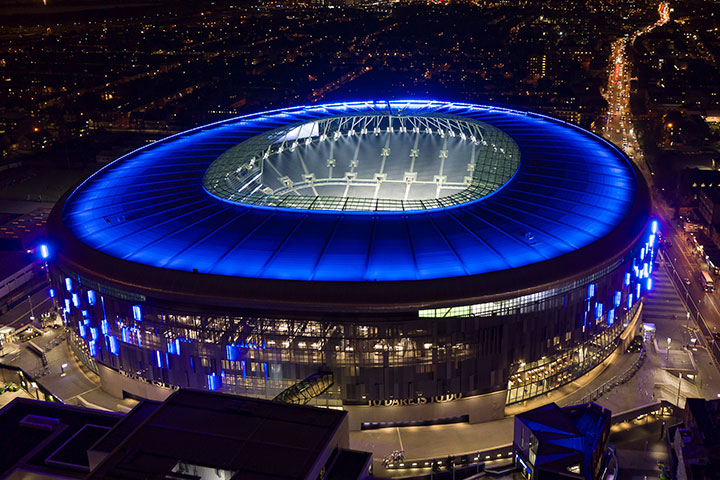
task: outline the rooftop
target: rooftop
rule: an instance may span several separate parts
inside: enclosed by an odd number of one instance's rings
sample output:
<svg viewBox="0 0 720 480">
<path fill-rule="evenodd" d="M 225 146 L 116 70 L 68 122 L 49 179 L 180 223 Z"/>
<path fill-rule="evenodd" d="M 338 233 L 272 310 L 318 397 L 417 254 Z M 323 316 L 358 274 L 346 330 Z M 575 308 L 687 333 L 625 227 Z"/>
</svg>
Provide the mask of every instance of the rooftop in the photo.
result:
<svg viewBox="0 0 720 480">
<path fill-rule="evenodd" d="M 423 101 L 399 101 L 323 105 L 293 108 L 241 117 L 176 135 L 125 156 L 89 178 L 61 204 L 63 228 L 89 248 L 125 261 L 170 270 L 252 279 L 367 282 L 424 280 L 471 276 L 522 267 L 560 258 L 609 236 L 626 237 L 624 248 L 639 232 L 628 235 L 623 222 L 646 223 L 646 214 L 630 215 L 637 202 L 638 180 L 630 162 L 615 148 L 586 131 L 546 117 L 485 106 Z M 510 179 L 501 174 L 482 198 L 423 209 L 384 210 L 381 197 L 358 199 L 375 203 L 360 209 L 346 208 L 352 197 L 287 194 L 281 198 L 294 198 L 292 207 L 221 200 L 204 189 L 203 179 L 228 151 L 262 134 L 314 122 L 373 114 L 407 118 L 457 118 L 498 131 L 515 143 L 520 153 L 520 166 Z M 308 170 L 305 174 L 299 158 L 292 157 L 293 183 L 312 173 L 311 169 L 325 169 L 333 156 L 326 142 L 322 148 L 311 147 L 319 158 L 305 158 Z M 378 155 L 365 173 L 373 177 L 382 162 L 380 139 L 389 140 L 381 134 L 368 134 L 367 145 Z M 287 189 L 276 157 L 267 160 L 279 170 L 268 175 L 267 181 L 251 188 Z M 386 169 L 395 168 L 403 183 L 412 145 L 406 153 L 388 156 Z M 347 203 L 316 209 L 329 196 Z M 440 197 L 434 184 L 430 201 L 440 203 L 456 194 Z M 434 164 L 427 174 L 430 182 L 440 171 L 439 164 Z M 486 152 L 495 148 L 481 144 L 464 146 Z M 453 171 L 467 170 L 468 161 L 463 157 Z M 434 143 L 445 142 L 434 129 Z M 350 166 L 335 165 L 345 174 Z M 300 197 L 320 202 L 303 204 Z M 345 135 L 349 148 L 356 144 Z M 69 252 L 65 245 L 56 251 Z"/>
<path fill-rule="evenodd" d="M 23 251 L 0 251 L 0 282 L 8 278 L 32 263 L 35 259 L 34 256 Z"/>
<path fill-rule="evenodd" d="M 28 478 L 24 472 L 64 478 L 113 479 L 144 478 L 186 478 L 262 480 L 315 480 L 323 470 L 333 479 L 354 480 L 366 477 L 373 454 L 348 450 L 349 436 L 345 411 L 303 406 L 205 391 L 177 390 L 165 402 L 143 401 L 126 415 L 74 406 L 17 398 L 0 411 L 0 452 L 0 473 L 16 473 L 12 478 Z"/>
<path fill-rule="evenodd" d="M 227 478 L 260 479 L 306 479 L 321 460 L 323 466 L 328 459 L 322 454 L 333 451 L 340 432 L 347 412 L 286 404 L 257 399 L 206 392 L 179 390 L 156 408 L 143 411 L 136 408 L 128 416 L 129 424 L 140 424 L 129 433 L 121 424 L 98 443 L 97 451 L 113 449 L 93 473 L 91 479 L 136 478 L 144 473 L 163 475 L 187 471 L 195 467 L 218 469 L 227 472 Z M 140 422 L 134 422 L 133 415 L 142 415 Z M 347 447 L 347 432 L 343 443 L 336 446 Z"/>
<path fill-rule="evenodd" d="M 0 472 L 11 472 L 18 468 L 42 473 L 84 478 L 89 470 L 89 462 L 86 452 L 100 437 L 121 420 L 122 414 L 21 398 L 17 398 L 0 410 L 0 452 Z"/>
<path fill-rule="evenodd" d="M 535 461 L 536 467 L 551 470 L 567 472 L 567 467 L 578 464 L 590 464 L 590 461 L 577 461 L 581 457 L 589 458 L 596 446 L 605 429 L 609 429 L 611 412 L 593 403 L 561 408 L 554 403 L 550 403 L 541 407 L 517 415 L 516 418 L 523 422 L 532 432 L 538 441 L 537 457 Z"/>
</svg>

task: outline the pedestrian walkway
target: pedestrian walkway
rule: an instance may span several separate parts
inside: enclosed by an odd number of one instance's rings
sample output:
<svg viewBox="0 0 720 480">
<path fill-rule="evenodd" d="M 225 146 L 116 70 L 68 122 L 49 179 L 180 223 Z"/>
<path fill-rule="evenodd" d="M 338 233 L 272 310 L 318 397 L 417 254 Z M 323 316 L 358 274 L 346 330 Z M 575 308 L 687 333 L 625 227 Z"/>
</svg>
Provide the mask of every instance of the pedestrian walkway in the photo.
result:
<svg viewBox="0 0 720 480">
<path fill-rule="evenodd" d="M 643 322 L 657 325 L 661 330 L 656 336 L 660 347 L 665 348 L 666 339 L 674 337 L 677 343 L 674 347 L 679 348 L 690 343 L 691 336 L 690 332 L 693 327 L 684 303 L 672 283 L 663 264 L 653 271 L 653 289 L 646 298 L 643 313 Z M 664 336 L 664 331 L 669 336 Z M 690 320 L 691 325 L 687 325 Z"/>
<path fill-rule="evenodd" d="M 115 398 L 101 389 L 99 378 L 77 360 L 68 347 L 65 339 L 65 332 L 61 329 L 46 329 L 40 337 L 32 339 L 41 349 L 45 350 L 47 365 L 43 365 L 40 358 L 29 350 L 25 344 L 14 344 L 7 347 L 13 351 L 1 359 L 3 363 L 19 367 L 26 371 L 38 382 L 65 403 L 109 410 L 126 412 L 136 404 L 135 400 Z"/>
</svg>

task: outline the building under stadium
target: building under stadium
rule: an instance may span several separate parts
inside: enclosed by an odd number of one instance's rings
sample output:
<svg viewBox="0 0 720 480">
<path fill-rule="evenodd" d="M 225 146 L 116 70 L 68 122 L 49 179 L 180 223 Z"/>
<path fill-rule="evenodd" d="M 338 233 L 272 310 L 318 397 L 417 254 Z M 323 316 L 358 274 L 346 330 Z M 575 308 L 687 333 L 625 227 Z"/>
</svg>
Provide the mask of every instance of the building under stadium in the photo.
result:
<svg viewBox="0 0 720 480">
<path fill-rule="evenodd" d="M 656 238 L 647 185 L 632 163 L 610 143 L 573 125 L 544 116 L 487 106 L 430 101 L 369 101 L 288 108 L 235 118 L 174 135 L 119 158 L 68 193 L 56 206 L 48 223 L 52 262 L 52 294 L 74 336 L 75 352 L 101 376 L 104 388 L 119 395 L 152 397 L 157 385 L 199 388 L 347 409 L 352 429 L 459 421 L 477 422 L 501 417 L 506 406 L 546 393 L 588 373 L 635 333 L 645 291 L 650 289 Z"/>
</svg>

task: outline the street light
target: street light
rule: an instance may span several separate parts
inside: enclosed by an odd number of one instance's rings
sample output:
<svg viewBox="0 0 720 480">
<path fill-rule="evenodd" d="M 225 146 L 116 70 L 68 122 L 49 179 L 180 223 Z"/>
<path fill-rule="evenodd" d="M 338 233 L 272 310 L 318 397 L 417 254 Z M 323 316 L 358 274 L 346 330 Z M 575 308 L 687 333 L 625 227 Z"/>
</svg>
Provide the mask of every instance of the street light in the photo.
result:
<svg viewBox="0 0 720 480">
<path fill-rule="evenodd" d="M 679 407 L 680 396 L 682 377 L 682 373 L 679 373 L 679 381 L 678 388 L 677 399 L 676 404 L 679 409 Z"/>
<path fill-rule="evenodd" d="M 28 295 L 28 299 L 30 307 L 30 315 L 31 313 L 30 319 L 32 323 L 35 320 L 33 308 L 31 297 L 32 296 Z"/>
</svg>

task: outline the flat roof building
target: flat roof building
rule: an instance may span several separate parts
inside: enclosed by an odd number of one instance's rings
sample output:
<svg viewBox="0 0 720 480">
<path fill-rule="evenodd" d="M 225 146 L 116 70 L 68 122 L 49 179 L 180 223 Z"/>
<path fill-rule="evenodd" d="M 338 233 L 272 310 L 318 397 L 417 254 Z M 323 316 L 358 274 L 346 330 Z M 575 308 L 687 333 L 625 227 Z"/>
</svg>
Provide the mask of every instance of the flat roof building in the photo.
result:
<svg viewBox="0 0 720 480">
<path fill-rule="evenodd" d="M 0 411 L 0 427 L 4 433 L 0 440 L 0 449 L 7 453 L 0 462 L 3 471 L 10 472 L 9 479 L 70 478 L 105 479 L 147 478 L 201 478 L 209 480 L 252 479 L 364 479 L 368 477 L 372 453 L 350 451 L 347 412 L 288 404 L 213 392 L 178 390 L 164 402 L 144 401 L 124 415 L 65 405 L 18 399 Z"/>
</svg>

